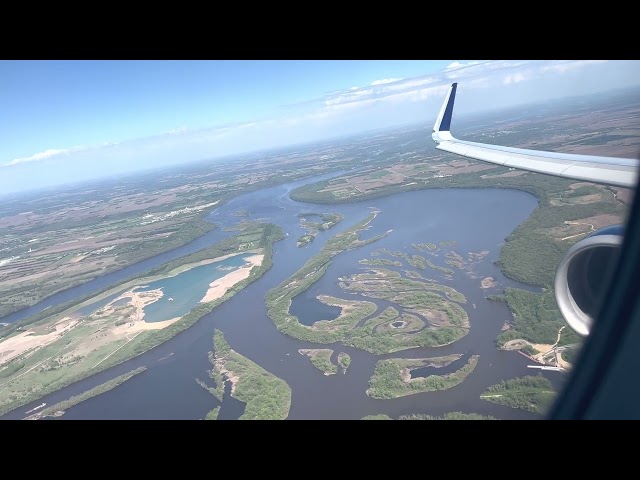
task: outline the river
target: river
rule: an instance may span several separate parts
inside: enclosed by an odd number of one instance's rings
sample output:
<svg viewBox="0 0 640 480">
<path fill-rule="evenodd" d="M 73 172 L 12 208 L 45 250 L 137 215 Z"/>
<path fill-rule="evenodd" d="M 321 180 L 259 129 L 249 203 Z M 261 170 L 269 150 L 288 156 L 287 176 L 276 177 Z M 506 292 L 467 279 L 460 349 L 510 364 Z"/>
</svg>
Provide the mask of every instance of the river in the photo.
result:
<svg viewBox="0 0 640 480">
<path fill-rule="evenodd" d="M 504 277 L 494 264 L 504 240 L 516 226 L 526 219 L 537 205 L 536 198 L 524 192 L 498 189 L 451 189 L 412 191 L 374 200 L 340 205 L 312 205 L 293 201 L 288 197 L 291 189 L 338 174 L 333 173 L 241 195 L 211 213 L 209 219 L 226 227 L 243 219 L 230 214 L 239 210 L 249 211 L 249 219 L 276 222 L 289 236 L 274 245 L 274 265 L 266 274 L 204 317 L 192 327 L 144 354 L 8 413 L 2 418 L 23 418 L 26 411 L 44 402 L 51 405 L 140 366 L 148 366 L 147 370 L 116 388 L 69 409 L 61 419 L 201 419 L 220 402 L 195 382 L 197 378 L 208 379 L 206 371 L 211 368 L 207 355 L 212 348 L 213 329 L 219 328 L 232 348 L 287 382 L 293 391 L 289 419 L 359 419 L 366 415 L 385 413 L 393 417 L 416 413 L 438 415 L 452 411 L 473 412 L 505 419 L 535 419 L 537 415 L 480 400 L 479 396 L 487 387 L 505 379 L 538 373 L 526 367 L 532 363 L 517 353 L 496 350 L 494 340 L 510 314 L 505 304 L 485 300 L 484 296 L 508 286 L 527 287 Z M 476 266 L 475 278 L 457 270 L 450 281 L 430 270 L 420 271 L 423 275 L 455 288 L 468 298 L 464 307 L 470 317 L 470 333 L 452 345 L 438 348 L 417 348 L 388 355 L 375 355 L 338 344 L 325 347 L 350 354 L 351 362 L 347 373 L 325 376 L 297 351 L 301 348 L 326 348 L 317 344 L 297 340 L 280 333 L 266 314 L 264 295 L 301 267 L 331 236 L 356 224 L 368 215 L 371 207 L 381 210 L 364 237 L 393 229 L 392 233 L 379 241 L 337 256 L 323 278 L 295 300 L 293 310 L 309 324 L 326 316 L 332 309 L 324 309 L 319 318 L 311 318 L 319 303 L 314 297 L 320 292 L 350 298 L 337 284 L 338 277 L 360 272 L 359 259 L 372 258 L 369 253 L 382 247 L 411 253 L 411 243 L 456 240 L 455 250 L 460 253 L 490 251 Z M 463 383 L 449 390 L 416 394 L 390 400 L 371 399 L 365 392 L 377 360 L 384 358 L 441 356 L 453 354 L 479 354 L 479 364 Z M 175 258 L 205 248 L 229 234 L 220 227 L 187 245 L 60 293 L 31 308 L 0 320 L 15 321 L 54 305 L 122 281 Z M 304 233 L 296 214 L 307 211 L 341 213 L 345 219 L 330 230 L 319 233 L 314 241 L 301 249 L 296 246 L 297 238 Z M 237 418 L 243 411 L 226 391 L 219 418 Z M 480 278 L 492 276 L 498 283 L 497 289 L 480 289 Z M 558 388 L 565 376 L 557 372 L 543 372 Z M 422 254 L 439 265 L 445 266 L 442 255 L 435 257 Z"/>
</svg>

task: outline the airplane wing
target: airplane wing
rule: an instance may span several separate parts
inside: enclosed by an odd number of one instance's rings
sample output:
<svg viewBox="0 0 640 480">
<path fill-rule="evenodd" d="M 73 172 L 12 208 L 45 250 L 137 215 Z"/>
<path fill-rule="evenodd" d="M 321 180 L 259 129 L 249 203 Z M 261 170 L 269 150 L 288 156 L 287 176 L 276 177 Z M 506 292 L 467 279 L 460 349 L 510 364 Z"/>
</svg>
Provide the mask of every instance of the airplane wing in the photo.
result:
<svg viewBox="0 0 640 480">
<path fill-rule="evenodd" d="M 433 129 L 432 139 L 438 144 L 436 148 L 444 151 L 487 162 L 509 167 L 573 179 L 627 188 L 634 188 L 637 182 L 639 161 L 632 159 L 560 153 L 514 148 L 459 140 L 453 137 L 450 130 L 457 83 L 453 83 L 446 98 Z"/>
</svg>

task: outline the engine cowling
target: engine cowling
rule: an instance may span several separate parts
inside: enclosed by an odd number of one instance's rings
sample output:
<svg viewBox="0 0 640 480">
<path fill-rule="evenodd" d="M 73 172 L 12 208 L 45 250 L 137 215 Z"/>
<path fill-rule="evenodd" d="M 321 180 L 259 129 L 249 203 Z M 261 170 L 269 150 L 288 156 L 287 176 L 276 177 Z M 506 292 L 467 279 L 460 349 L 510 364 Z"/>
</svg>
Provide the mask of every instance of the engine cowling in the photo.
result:
<svg viewBox="0 0 640 480">
<path fill-rule="evenodd" d="M 555 279 L 555 295 L 558 306 L 568 325 L 579 334 L 585 336 L 589 334 L 594 318 L 598 312 L 606 294 L 614 269 L 619 257 L 623 238 L 624 230 L 623 226 L 619 225 L 601 229 L 593 233 L 578 242 L 571 247 L 558 267 Z"/>
</svg>

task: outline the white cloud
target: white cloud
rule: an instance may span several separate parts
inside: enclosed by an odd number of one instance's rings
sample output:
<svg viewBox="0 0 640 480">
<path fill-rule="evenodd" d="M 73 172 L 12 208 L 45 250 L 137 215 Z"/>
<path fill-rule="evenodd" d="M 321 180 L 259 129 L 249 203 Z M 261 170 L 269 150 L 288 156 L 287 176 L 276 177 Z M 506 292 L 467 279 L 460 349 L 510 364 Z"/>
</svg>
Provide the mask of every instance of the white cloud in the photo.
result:
<svg viewBox="0 0 640 480">
<path fill-rule="evenodd" d="M 526 80 L 526 78 L 522 72 L 517 72 L 519 73 L 509 74 L 504 77 L 503 84 L 507 85 L 512 84 L 518 83 Z"/>
<path fill-rule="evenodd" d="M 600 74 L 616 79 L 616 83 L 607 83 L 608 88 L 620 85 L 640 84 L 640 62 L 610 62 L 610 66 L 601 66 L 606 61 L 532 61 L 500 60 L 490 61 L 452 62 L 439 72 L 411 78 L 382 78 L 362 87 L 352 86 L 294 106 L 297 110 L 264 119 L 193 130 L 182 127 L 154 136 L 125 141 L 118 145 L 113 143 L 65 149 L 50 149 L 25 158 L 18 158 L 0 165 L 6 167 L 24 163 L 55 159 L 77 152 L 72 158 L 78 166 L 83 162 L 97 162 L 101 152 L 110 158 L 127 156 L 132 159 L 144 156 L 144 152 L 151 152 L 155 155 L 185 159 L 190 155 L 206 158 L 218 151 L 257 149 L 313 136 L 342 134 L 346 130 L 366 129 L 372 126 L 378 128 L 386 124 L 421 120 L 432 109 L 436 111 L 453 80 L 460 82 L 459 93 L 482 89 L 484 93 L 471 95 L 459 108 L 468 112 L 517 102 L 534 101 L 549 97 L 549 92 L 553 91 L 556 97 L 573 93 L 576 87 L 582 68 L 594 68 L 593 84 L 601 88 L 596 81 Z M 192 148 L 192 154 L 183 153 L 186 147 Z M 546 87 L 553 84 L 553 89 Z M 106 149 L 115 145 L 119 147 Z"/>
<path fill-rule="evenodd" d="M 186 126 L 182 126 L 177 128 L 167 131 L 169 132 L 166 132 L 167 135 L 172 135 L 184 133 L 188 130 Z"/>
<path fill-rule="evenodd" d="M 18 158 L 12 160 L 6 163 L 0 165 L 6 167 L 29 162 L 40 161 L 48 159 L 55 156 L 63 155 L 68 154 L 79 151 L 84 149 L 86 147 L 79 146 L 66 149 L 48 149 L 42 152 L 37 153 L 28 157 Z"/>
<path fill-rule="evenodd" d="M 385 79 L 382 79 L 373 81 L 370 85 L 372 86 L 379 85 L 396 82 L 404 79 L 402 78 L 389 78 Z"/>
<path fill-rule="evenodd" d="M 451 70 L 474 65 L 476 65 L 480 62 L 475 61 L 469 62 L 465 64 L 457 61 L 455 61 L 446 66 L 444 70 Z"/>
<path fill-rule="evenodd" d="M 554 61 L 550 63 L 552 64 L 541 66 L 541 72 L 544 73 L 552 72 L 565 73 L 565 72 L 590 66 L 600 64 L 607 63 L 607 60 L 580 60 L 576 61 Z"/>
</svg>

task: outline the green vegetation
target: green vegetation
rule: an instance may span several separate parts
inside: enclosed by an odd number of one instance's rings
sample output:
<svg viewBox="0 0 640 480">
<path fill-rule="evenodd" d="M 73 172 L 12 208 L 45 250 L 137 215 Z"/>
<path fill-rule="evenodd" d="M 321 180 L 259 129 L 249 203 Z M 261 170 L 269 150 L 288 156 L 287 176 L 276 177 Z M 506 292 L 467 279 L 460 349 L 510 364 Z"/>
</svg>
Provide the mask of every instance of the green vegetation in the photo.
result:
<svg viewBox="0 0 640 480">
<path fill-rule="evenodd" d="M 500 257 L 497 263 L 504 273 L 510 273 L 511 277 L 521 282 L 536 285 L 544 285 L 551 286 L 557 268 L 567 249 L 565 245 L 545 235 L 531 231 L 526 235 L 514 235 L 515 231 L 511 235 L 512 239 L 505 244 L 501 251 Z"/>
<path fill-rule="evenodd" d="M 234 351 L 225 340 L 221 331 L 215 330 L 213 339 L 215 356 L 214 369 L 226 376 L 232 383 L 231 396 L 247 404 L 245 410 L 240 419 L 261 420 L 268 420 L 287 419 L 291 403 L 291 389 L 285 381 L 275 376 L 247 358 Z"/>
<path fill-rule="evenodd" d="M 413 243 L 412 246 L 413 248 L 418 250 L 422 252 L 436 250 L 439 248 L 436 244 L 428 242 L 429 243 L 419 243 L 417 244 Z"/>
<path fill-rule="evenodd" d="M 362 322 L 376 311 L 377 307 L 373 302 L 347 300 L 322 295 L 317 298 L 324 303 L 341 307 L 341 313 L 336 319 L 319 321 L 310 326 L 303 325 L 289 311 L 292 299 L 320 279 L 330 264 L 331 258 L 346 249 L 376 240 L 379 236 L 364 242 L 358 239 L 357 231 L 363 230 L 375 216 L 375 212 L 367 219 L 351 229 L 337 235 L 328 241 L 320 252 L 314 256 L 294 275 L 266 295 L 268 313 L 280 331 L 295 338 L 320 343 L 330 343 L 339 342 L 377 354 L 388 353 L 421 346 L 439 346 L 451 343 L 468 333 L 468 317 L 465 310 L 449 301 L 467 302 L 465 296 L 451 288 L 423 278 L 418 274 L 421 280 L 403 278 L 400 273 L 384 269 L 375 269 L 370 273 L 354 275 L 341 278 L 340 286 L 345 290 L 356 291 L 365 296 L 393 301 L 405 309 L 406 313 L 398 319 L 402 326 L 395 328 L 385 324 L 399 316 L 397 309 L 388 308 L 376 317 Z M 428 290 L 444 292 L 448 300 L 437 294 Z M 421 317 L 427 318 L 429 322 L 428 328 Z M 377 253 L 391 253 L 383 249 Z"/>
<path fill-rule="evenodd" d="M 196 382 L 202 387 L 214 396 L 219 402 L 223 402 L 224 390 L 225 383 L 224 377 L 221 372 L 214 368 L 208 372 L 208 377 L 214 381 L 214 387 L 211 387 L 199 378 L 196 378 Z M 209 352 L 208 356 L 211 364 L 215 366 L 215 357 L 213 352 Z"/>
<path fill-rule="evenodd" d="M 337 374 L 337 366 L 331 362 L 331 357 L 333 354 L 333 349 L 300 349 L 299 353 L 307 356 L 315 367 L 326 375 Z"/>
<path fill-rule="evenodd" d="M 397 250 L 391 254 L 395 257 L 400 257 L 406 260 L 408 264 L 415 268 L 425 270 L 427 266 L 433 269 L 441 272 L 447 275 L 452 275 L 454 271 L 448 268 L 439 266 L 423 256 L 414 254 L 410 256 L 408 253 Z"/>
<path fill-rule="evenodd" d="M 58 339 L 39 349 L 34 354 L 25 353 L 11 360 L 2 372 L 9 368 L 15 371 L 10 375 L 5 375 L 0 384 L 0 415 L 82 379 L 130 359 L 166 341 L 197 322 L 200 318 L 262 276 L 272 265 L 272 243 L 283 238 L 281 228 L 271 224 L 249 224 L 243 231 L 218 243 L 214 246 L 172 261 L 148 272 L 144 276 L 66 304 L 46 310 L 32 318 L 7 326 L 2 332 L 5 338 L 28 325 L 32 328 L 49 327 L 78 309 L 132 286 L 174 274 L 194 263 L 228 254 L 263 249 L 264 257 L 262 266 L 253 268 L 249 276 L 228 290 L 225 295 L 215 301 L 197 304 L 192 310 L 177 321 L 162 329 L 142 331 L 129 339 L 124 335 L 100 346 L 94 346 L 90 339 L 110 320 L 91 317 L 83 318 L 77 326 Z M 75 354 L 69 359 L 69 349 L 83 343 L 90 348 L 89 353 Z M 24 363 L 24 370 L 18 371 L 14 365 Z"/>
<path fill-rule="evenodd" d="M 316 322 L 312 327 L 301 324 L 296 317 L 289 313 L 292 299 L 297 295 L 303 292 L 320 279 L 331 264 L 331 259 L 342 252 L 351 249 L 371 243 L 386 235 L 382 234 L 366 240 L 359 240 L 358 232 L 365 230 L 377 214 L 373 213 L 353 227 L 330 238 L 324 245 L 320 252 L 309 259 L 303 267 L 277 287 L 269 291 L 266 297 L 266 303 L 268 310 L 268 314 L 280 331 L 295 338 L 322 343 L 332 343 L 340 340 L 347 329 L 352 328 L 361 320 L 365 318 L 376 310 L 375 304 L 368 302 L 356 302 L 339 299 L 332 297 L 321 297 L 320 300 L 330 304 L 348 308 L 342 312 L 337 320 Z"/>
<path fill-rule="evenodd" d="M 210 212 L 241 194 L 344 168 L 345 159 L 333 142 L 307 149 L 285 150 L 254 155 L 249 158 L 231 158 L 145 173 L 81 184 L 68 188 L 63 192 L 51 190 L 4 198 L 0 207 L 0 249 L 3 259 L 22 256 L 0 268 L 0 317 L 33 304 L 57 292 L 88 281 L 131 264 L 187 244 L 217 227 L 204 219 Z M 345 152 L 360 147 L 357 143 L 344 145 Z M 330 158 L 319 163 L 318 155 L 330 154 Z M 244 219 L 247 212 L 239 209 L 235 214 Z M 24 256 L 26 242 L 34 250 Z"/>
<path fill-rule="evenodd" d="M 50 415 L 61 416 L 67 410 L 76 405 L 88 399 L 104 393 L 115 388 L 136 375 L 145 371 L 147 367 L 141 366 L 134 370 L 116 377 L 81 394 L 73 396 L 66 400 L 48 407 L 34 414 L 26 419 L 38 419 Z"/>
<path fill-rule="evenodd" d="M 551 382 L 541 375 L 536 376 L 528 376 L 510 379 L 489 387 L 479 398 L 513 408 L 516 408 L 542 414 L 546 413 L 551 405 L 555 397 L 555 393 L 552 388 Z"/>
<path fill-rule="evenodd" d="M 402 278 L 400 273 L 384 269 L 377 269 L 369 273 L 353 275 L 341 278 L 340 286 L 346 290 L 359 292 L 367 297 L 385 299 L 396 303 L 405 309 L 406 313 L 398 319 L 403 325 L 397 329 L 384 325 L 399 316 L 397 310 L 390 308 L 360 326 L 361 322 L 376 311 L 376 304 L 369 302 L 339 299 L 335 297 L 319 296 L 319 300 L 327 304 L 341 307 L 342 312 L 336 319 L 319 321 L 310 326 L 302 325 L 289 311 L 292 298 L 308 288 L 323 275 L 328 267 L 328 258 L 338 253 L 334 246 L 340 234 L 328 241 L 322 251 L 310 259 L 305 266 L 277 288 L 267 293 L 267 303 L 269 314 L 280 331 L 299 339 L 323 343 L 339 342 L 377 354 L 388 353 L 420 346 L 439 346 L 451 343 L 467 334 L 469 325 L 466 311 L 449 301 L 467 302 L 465 296 L 451 288 L 425 279 L 417 280 Z M 351 236 L 353 242 L 359 241 L 353 231 L 362 227 L 362 223 L 343 234 Z M 448 300 L 437 294 L 428 290 L 441 291 L 447 295 Z M 426 317 L 431 325 L 427 328 L 419 316 Z"/>
<path fill-rule="evenodd" d="M 445 254 L 445 262 L 449 265 L 455 266 L 457 268 L 462 269 L 464 266 L 464 258 L 460 255 L 458 254 L 454 251 L 450 251 Z"/>
<path fill-rule="evenodd" d="M 560 328 L 566 325 L 563 318 L 556 305 L 554 294 L 550 290 L 540 294 L 513 288 L 506 288 L 504 296 L 505 300 L 513 314 L 512 328 L 500 334 L 497 339 L 497 343 L 500 348 L 508 341 L 516 339 L 524 339 L 532 343 L 555 344 Z M 579 342 L 581 340 L 573 330 L 565 328 L 560 335 L 559 345 L 565 345 Z"/>
<path fill-rule="evenodd" d="M 369 273 L 355 274 L 350 276 L 342 277 L 340 285 L 344 290 L 363 292 L 368 296 L 375 297 L 372 293 L 377 292 L 384 296 L 378 298 L 390 299 L 391 292 L 396 291 L 402 293 L 413 292 L 413 303 L 419 295 L 421 290 L 426 291 L 436 291 L 443 292 L 449 300 L 461 303 L 466 303 L 466 298 L 463 294 L 448 286 L 439 284 L 432 280 L 425 279 L 417 272 L 406 272 L 408 278 L 403 278 L 399 272 L 383 269 L 372 269 Z M 430 302 L 423 306 L 431 306 Z M 412 308 L 410 304 L 406 308 Z"/>
<path fill-rule="evenodd" d="M 385 414 L 376 414 L 374 415 L 368 415 L 362 418 L 362 420 L 393 420 L 392 418 Z"/>
<path fill-rule="evenodd" d="M 370 397 L 380 399 L 389 399 L 417 393 L 448 389 L 460 384 L 476 367 L 479 355 L 473 355 L 464 366 L 451 374 L 441 375 L 433 375 L 417 378 L 410 378 L 410 370 L 426 366 L 443 367 L 462 357 L 462 355 L 450 355 L 445 357 L 417 359 L 391 359 L 381 360 L 377 362 L 373 375 L 369 381 L 370 388 L 366 392 Z"/>
<path fill-rule="evenodd" d="M 209 411 L 205 417 L 205 420 L 217 420 L 218 414 L 219 414 L 220 406 L 216 407 L 210 411 Z"/>
<path fill-rule="evenodd" d="M 496 418 L 491 416 L 487 416 L 474 413 L 449 412 L 441 416 L 433 416 L 421 414 L 404 415 L 397 418 L 400 420 L 496 420 Z"/>
<path fill-rule="evenodd" d="M 124 237 L 115 223 L 109 233 L 118 240 L 124 238 L 129 241 L 118 245 L 107 254 L 117 253 L 117 257 L 100 260 L 101 253 L 88 254 L 83 256 L 81 252 L 63 255 L 56 254 L 38 255 L 34 254 L 34 260 L 25 260 L 26 265 L 22 266 L 16 273 L 4 277 L 0 270 L 0 296 L 3 300 L 0 304 L 0 318 L 6 315 L 33 305 L 61 291 L 80 285 L 100 276 L 119 270 L 126 266 L 155 256 L 182 246 L 215 229 L 217 226 L 199 218 L 192 218 L 190 223 L 180 224 L 167 236 L 157 229 L 152 235 L 142 235 L 129 238 Z M 94 228 L 77 228 L 69 231 L 61 224 L 56 224 L 57 231 L 53 236 L 62 235 L 66 238 L 73 238 L 73 230 L 78 232 L 76 238 L 89 235 L 83 232 L 97 233 Z M 58 271 L 59 265 L 65 265 L 65 274 L 61 275 Z M 136 222 L 131 220 L 127 223 L 135 228 Z M 11 280 L 3 285 L 1 280 Z M 51 250 L 55 251 L 55 245 L 50 245 Z M 32 277 L 40 277 L 33 283 Z M 73 260 L 83 260 L 76 264 Z"/>
<path fill-rule="evenodd" d="M 600 189 L 594 186 L 580 186 L 568 192 L 562 194 L 563 199 L 569 198 L 573 198 L 588 195 L 597 194 L 601 193 Z"/>
<path fill-rule="evenodd" d="M 359 261 L 360 264 L 374 266 L 393 266 L 402 267 L 403 265 L 401 261 L 395 261 L 387 259 L 377 258 L 372 260 L 370 259 L 363 259 Z"/>
<path fill-rule="evenodd" d="M 345 373 L 351 362 L 351 358 L 348 354 L 344 352 L 340 352 L 338 356 L 338 362 L 342 368 L 343 369 L 343 373 Z"/>
<path fill-rule="evenodd" d="M 297 244 L 298 247 L 302 247 L 314 240 L 316 235 L 321 231 L 328 230 L 344 219 L 343 215 L 336 213 L 316 213 L 311 212 L 307 213 L 302 213 L 297 215 L 301 220 L 301 226 L 306 229 L 307 233 L 299 238 Z M 321 222 L 312 222 L 307 219 L 319 216 Z"/>
<path fill-rule="evenodd" d="M 13 360 L 15 361 L 10 362 L 4 366 L 0 370 L 0 379 L 7 378 L 22 370 L 26 364 L 24 361 L 17 361 Z"/>
</svg>

